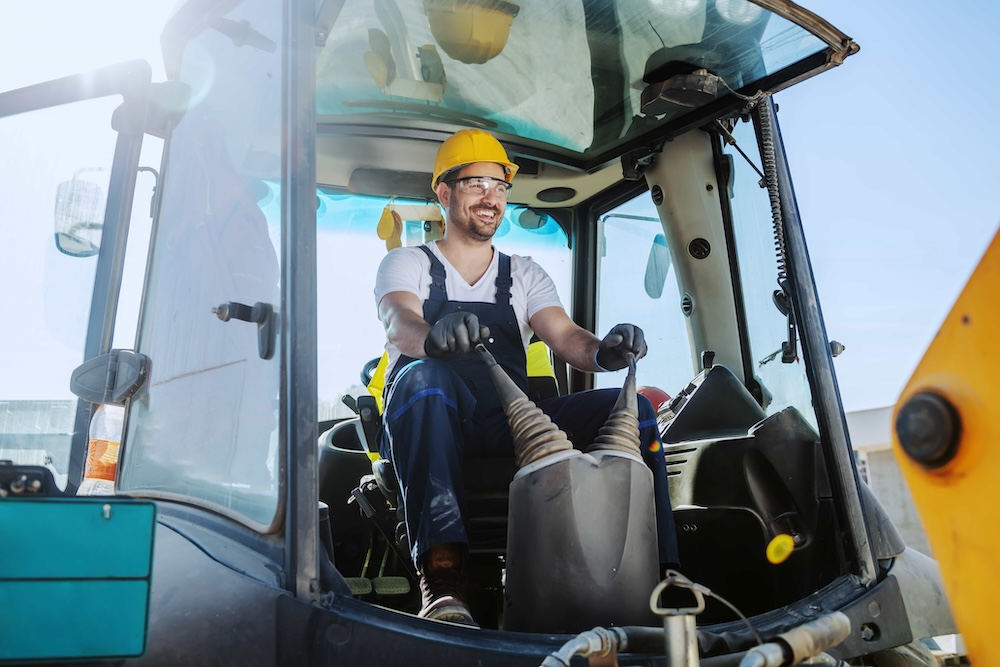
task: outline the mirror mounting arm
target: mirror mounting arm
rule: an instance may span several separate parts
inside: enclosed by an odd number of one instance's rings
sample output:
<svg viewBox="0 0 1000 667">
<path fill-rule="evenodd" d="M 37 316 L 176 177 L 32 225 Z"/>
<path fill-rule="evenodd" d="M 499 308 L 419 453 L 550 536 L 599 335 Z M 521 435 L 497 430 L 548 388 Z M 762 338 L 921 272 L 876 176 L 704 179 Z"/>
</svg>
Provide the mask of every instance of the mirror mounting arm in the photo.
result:
<svg viewBox="0 0 1000 667">
<path fill-rule="evenodd" d="M 644 173 L 653 162 L 658 151 L 652 148 L 644 146 L 630 151 L 621 156 L 623 178 L 628 181 L 638 181 L 642 179 Z"/>
</svg>

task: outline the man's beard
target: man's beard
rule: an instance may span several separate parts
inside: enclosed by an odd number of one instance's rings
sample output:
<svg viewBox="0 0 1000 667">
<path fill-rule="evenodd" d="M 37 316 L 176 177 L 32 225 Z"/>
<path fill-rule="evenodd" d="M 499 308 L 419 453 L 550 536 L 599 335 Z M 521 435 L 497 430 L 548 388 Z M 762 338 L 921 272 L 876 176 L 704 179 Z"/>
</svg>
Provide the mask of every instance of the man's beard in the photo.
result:
<svg viewBox="0 0 1000 667">
<path fill-rule="evenodd" d="M 488 208 L 496 213 L 495 224 L 484 223 L 479 220 L 473 212 L 471 206 L 467 212 L 458 209 L 457 203 L 453 201 L 449 207 L 448 214 L 448 224 L 458 227 L 477 240 L 488 241 L 492 239 L 498 230 L 502 217 L 502 213 L 499 208 L 478 206 L 474 208 Z"/>
</svg>

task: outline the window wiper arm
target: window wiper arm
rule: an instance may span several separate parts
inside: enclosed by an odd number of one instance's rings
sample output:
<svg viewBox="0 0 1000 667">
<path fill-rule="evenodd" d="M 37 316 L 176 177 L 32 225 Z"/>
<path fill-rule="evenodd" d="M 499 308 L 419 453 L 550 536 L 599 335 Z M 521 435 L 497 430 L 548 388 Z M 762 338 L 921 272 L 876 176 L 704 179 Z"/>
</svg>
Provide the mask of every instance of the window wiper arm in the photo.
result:
<svg viewBox="0 0 1000 667">
<path fill-rule="evenodd" d="M 715 124 L 721 135 L 725 143 L 735 148 L 744 159 L 760 177 L 759 184 L 761 188 L 766 187 L 765 179 L 765 175 L 743 150 L 735 138 L 720 120 L 716 120 Z"/>
<path fill-rule="evenodd" d="M 797 359 L 797 335 L 795 326 L 794 315 L 791 302 L 788 296 L 788 287 L 787 280 L 783 279 L 778 281 L 781 289 L 773 291 L 772 297 L 774 304 L 781 313 L 786 316 L 787 340 L 783 341 L 781 345 L 781 357 L 782 363 L 794 363 Z"/>
</svg>

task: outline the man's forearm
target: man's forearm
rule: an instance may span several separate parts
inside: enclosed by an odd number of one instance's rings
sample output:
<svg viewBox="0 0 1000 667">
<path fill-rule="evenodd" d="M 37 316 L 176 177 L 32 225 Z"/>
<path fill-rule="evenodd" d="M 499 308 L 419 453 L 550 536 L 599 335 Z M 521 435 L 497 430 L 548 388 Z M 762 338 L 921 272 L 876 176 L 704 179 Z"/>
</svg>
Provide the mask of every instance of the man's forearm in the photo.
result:
<svg viewBox="0 0 1000 667">
<path fill-rule="evenodd" d="M 602 369 L 595 364 L 595 357 L 601 341 L 594 334 L 579 326 L 570 319 L 563 308 L 556 306 L 551 306 L 538 311 L 529 322 L 533 330 L 550 348 L 557 356 L 576 369 L 586 372 L 598 372 Z"/>
<path fill-rule="evenodd" d="M 426 357 L 424 345 L 430 326 L 421 316 L 409 310 L 399 309 L 388 314 L 386 321 L 386 332 L 388 340 L 404 355 L 416 359 Z"/>
<path fill-rule="evenodd" d="M 579 370 L 587 372 L 599 372 L 603 370 L 596 365 L 595 356 L 601 341 L 590 332 L 581 328 L 572 333 L 565 345 L 565 353 L 555 352 L 573 367 Z"/>
</svg>

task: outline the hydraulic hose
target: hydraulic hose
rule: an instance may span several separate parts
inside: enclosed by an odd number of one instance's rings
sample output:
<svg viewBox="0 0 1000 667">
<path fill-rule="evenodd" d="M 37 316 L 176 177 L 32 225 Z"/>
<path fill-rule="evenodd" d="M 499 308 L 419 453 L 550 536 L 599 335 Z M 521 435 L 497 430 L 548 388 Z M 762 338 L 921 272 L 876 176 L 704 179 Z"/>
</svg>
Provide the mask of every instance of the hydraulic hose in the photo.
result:
<svg viewBox="0 0 1000 667">
<path fill-rule="evenodd" d="M 540 667 L 570 667 L 570 662 L 573 657 L 578 655 L 584 657 L 602 657 L 615 654 L 628 649 L 628 637 L 625 627 L 614 627 L 609 629 L 597 627 L 592 630 L 581 633 L 564 644 L 560 649 L 546 657 Z"/>
<path fill-rule="evenodd" d="M 772 641 L 757 646 L 746 651 L 700 659 L 699 664 L 703 667 L 779 667 L 798 664 L 812 657 L 814 663 L 830 667 L 841 666 L 845 664 L 824 652 L 841 643 L 850 635 L 851 625 L 849 618 L 841 612 L 834 612 L 780 634 Z M 665 636 L 661 628 L 634 626 L 622 626 L 608 629 L 599 627 L 579 634 L 543 660 L 540 667 L 569 667 L 573 657 L 604 657 L 624 652 L 646 655 L 665 655 Z"/>
<path fill-rule="evenodd" d="M 851 631 L 851 621 L 843 612 L 834 612 L 780 634 L 772 641 L 750 649 L 739 664 L 739 667 L 781 667 L 798 664 L 806 659 L 821 655 L 828 649 L 839 644 L 849 636 Z"/>
<path fill-rule="evenodd" d="M 627 652 L 639 655 L 663 655 L 665 651 L 665 637 L 662 628 L 638 626 L 622 626 L 609 629 L 599 628 L 584 632 L 567 642 L 557 651 L 552 653 L 543 660 L 540 667 L 569 667 L 573 656 L 590 657 L 603 657 L 615 653 Z M 701 667 L 737 667 L 746 654 L 745 650 L 735 653 L 699 659 Z"/>
</svg>

